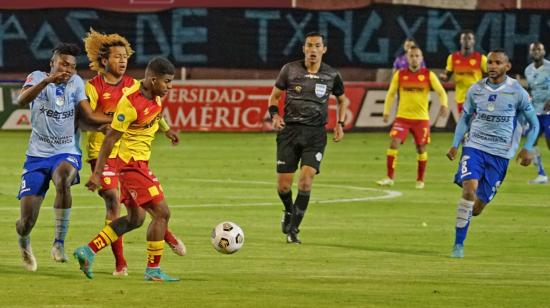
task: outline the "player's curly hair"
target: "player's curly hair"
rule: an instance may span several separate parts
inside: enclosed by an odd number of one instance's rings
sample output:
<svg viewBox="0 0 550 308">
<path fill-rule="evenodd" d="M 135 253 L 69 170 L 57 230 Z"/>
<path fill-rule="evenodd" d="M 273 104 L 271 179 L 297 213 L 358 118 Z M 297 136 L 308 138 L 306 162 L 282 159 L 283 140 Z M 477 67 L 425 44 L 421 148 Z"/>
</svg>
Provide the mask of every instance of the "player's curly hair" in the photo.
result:
<svg viewBox="0 0 550 308">
<path fill-rule="evenodd" d="M 108 34 L 100 33 L 91 28 L 87 36 L 83 39 L 87 56 L 90 62 L 90 69 L 100 73 L 105 73 L 105 66 L 101 63 L 101 59 L 105 59 L 109 57 L 110 47 L 120 46 L 125 48 L 129 58 L 134 52 L 126 38 L 123 37 L 118 34 Z"/>
</svg>

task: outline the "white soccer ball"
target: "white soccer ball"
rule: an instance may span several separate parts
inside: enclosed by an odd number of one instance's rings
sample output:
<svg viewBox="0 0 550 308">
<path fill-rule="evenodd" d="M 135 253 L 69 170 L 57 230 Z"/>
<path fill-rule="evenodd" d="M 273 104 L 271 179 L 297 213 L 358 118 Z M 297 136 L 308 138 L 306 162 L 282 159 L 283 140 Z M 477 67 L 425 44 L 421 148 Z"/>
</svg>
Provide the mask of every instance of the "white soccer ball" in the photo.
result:
<svg viewBox="0 0 550 308">
<path fill-rule="evenodd" d="M 244 234 L 241 228 L 236 224 L 232 222 L 227 221 L 218 224 L 212 231 L 211 236 L 211 241 L 214 248 L 219 252 L 226 254 L 231 254 L 241 249 L 243 245 L 244 241 Z"/>
</svg>

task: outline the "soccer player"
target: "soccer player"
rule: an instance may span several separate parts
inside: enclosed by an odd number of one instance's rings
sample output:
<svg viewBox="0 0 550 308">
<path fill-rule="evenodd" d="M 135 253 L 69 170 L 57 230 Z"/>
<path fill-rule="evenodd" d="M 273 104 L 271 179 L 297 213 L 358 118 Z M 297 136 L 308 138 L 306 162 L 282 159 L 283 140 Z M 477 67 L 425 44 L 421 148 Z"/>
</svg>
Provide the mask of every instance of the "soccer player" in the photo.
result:
<svg viewBox="0 0 550 308">
<path fill-rule="evenodd" d="M 453 53 L 448 56 L 445 72 L 440 74 L 439 78 L 443 81 L 448 81 L 454 72 L 455 90 L 455 100 L 457 105 L 457 109 L 459 114 L 462 112 L 464 100 L 465 100 L 468 89 L 483 77 L 483 73 L 487 73 L 487 57 L 474 50 L 475 46 L 475 36 L 472 30 L 463 30 L 460 35 L 460 50 Z"/>
<path fill-rule="evenodd" d="M 408 38 L 403 42 L 403 47 L 404 53 L 396 58 L 394 61 L 393 66 L 393 70 L 392 74 L 401 69 L 403 69 L 408 68 L 409 64 L 407 58 L 407 52 L 409 48 L 413 46 L 417 46 L 416 42 L 412 38 Z M 425 63 L 426 62 L 422 61 L 421 66 L 423 68 L 425 67 Z"/>
<path fill-rule="evenodd" d="M 528 94 L 516 80 L 506 75 L 511 67 L 508 56 L 503 49 L 492 50 L 488 55 L 488 78 L 483 79 L 472 86 L 468 92 L 462 115 L 456 127 L 453 143 L 447 154 L 449 160 L 454 160 L 457 155 L 458 146 L 464 141 L 461 158 L 455 178 L 455 183 L 462 187 L 462 197 L 458 203 L 456 221 L 456 233 L 455 242 L 451 256 L 455 258 L 462 258 L 464 254 L 464 242 L 470 224 L 471 216 L 480 215 L 485 206 L 493 199 L 505 177 L 509 161 L 519 146 L 519 140 L 521 136 L 518 123 L 518 115 L 523 115 L 532 128 L 528 133 L 523 148 L 517 156 L 523 166 L 529 165 L 532 159 L 531 152 L 539 130 L 539 125 L 534 108 L 530 102 Z"/>
<path fill-rule="evenodd" d="M 533 62 L 525 68 L 525 75 L 532 98 L 532 103 L 536 111 L 540 129 L 540 134 L 544 133 L 547 146 L 550 149 L 550 66 L 550 61 L 544 59 L 545 53 L 545 48 L 543 44 L 539 42 L 535 42 L 530 45 L 529 52 L 530 56 Z M 529 184 L 544 184 L 548 182 L 548 178 L 543 167 L 541 156 L 539 149 L 535 147 L 535 154 L 534 161 L 537 168 L 538 174 L 536 178 L 529 181 Z"/>
<path fill-rule="evenodd" d="M 447 111 L 447 95 L 436 75 L 427 69 L 421 67 L 423 57 L 421 49 L 413 45 L 407 52 L 409 67 L 395 72 L 385 99 L 383 117 L 383 121 L 387 123 L 395 96 L 398 92 L 399 102 L 396 119 L 390 132 L 391 143 L 387 153 L 387 177 L 376 183 L 381 186 L 393 186 L 399 145 L 404 143 L 410 131 L 413 135 L 416 145 L 418 166 L 417 170 L 416 189 L 424 189 L 424 178 L 428 156 L 426 148 L 430 141 L 429 104 L 429 94 L 431 88 L 438 94 L 441 106 L 439 116 L 444 116 Z"/>
<path fill-rule="evenodd" d="M 53 181 L 56 193 L 54 202 L 55 222 L 55 235 L 51 255 L 56 262 L 67 262 L 67 257 L 64 250 L 64 242 L 68 229 L 72 203 L 71 186 L 80 182 L 78 172 L 81 167 L 81 151 L 79 145 L 80 134 L 77 129 L 77 116 L 82 118 L 88 125 L 98 125 L 111 122 L 109 117 L 93 114 L 85 95 L 84 82 L 76 73 L 76 57 L 80 50 L 75 44 L 61 43 L 53 51 L 53 55 L 50 61 L 50 72 L 34 71 L 27 78 L 17 102 L 20 106 L 29 106 L 31 111 L 31 120 L 32 130 L 26 155 L 18 198 L 20 200 L 21 214 L 16 223 L 16 230 L 19 236 L 19 244 L 25 269 L 36 272 L 37 264 L 30 243 L 30 234 L 37 220 L 41 205 L 49 188 L 49 182 Z"/>
<path fill-rule="evenodd" d="M 279 73 L 268 102 L 270 114 L 272 118 L 273 127 L 278 130 L 277 139 L 277 154 L 278 194 L 284 205 L 284 212 L 281 224 L 283 233 L 287 235 L 287 243 L 301 243 L 297 236 L 301 222 L 308 206 L 314 176 L 320 171 L 320 167 L 327 141 L 325 126 L 327 122 L 328 101 L 331 94 L 336 96 L 338 104 L 337 124 L 334 129 L 333 141 L 338 142 L 344 137 L 343 128 L 345 124 L 345 111 L 350 100 L 345 96 L 343 81 L 337 70 L 321 61 L 327 50 L 323 35 L 317 32 L 312 32 L 305 35 L 303 49 L 305 59 L 292 62 L 285 64 Z M 293 203 L 291 188 L 294 176 L 300 162 L 300 169 L 297 197 Z M 286 91 L 286 97 L 284 107 L 284 119 L 279 113 L 278 103 L 284 91 Z"/>
<path fill-rule="evenodd" d="M 92 29 L 84 40 L 86 53 L 90 61 L 90 68 L 99 74 L 86 83 L 86 92 L 93 110 L 112 116 L 123 93 L 123 89 L 131 87 L 140 82 L 126 74 L 128 59 L 133 53 L 129 43 L 125 38 L 117 34 L 101 34 Z M 120 142 L 116 142 L 101 175 L 101 181 L 102 187 L 98 190 L 99 194 L 104 200 L 106 208 L 105 225 L 120 216 L 120 207 L 118 187 L 118 177 L 116 169 L 116 157 Z M 88 135 L 87 150 L 89 163 L 94 171 L 99 151 L 105 136 L 101 131 L 90 131 Z M 115 268 L 113 275 L 127 275 L 127 264 L 123 252 L 123 239 L 121 236 L 117 241 L 113 242 L 111 246 L 115 259 Z M 175 253 L 182 256 L 185 254 L 185 245 L 167 229 L 165 240 Z M 158 126 L 174 144 L 178 144 L 179 138 L 176 131 L 171 130 L 162 117 Z"/>
<path fill-rule="evenodd" d="M 154 58 L 148 63 L 143 81 L 125 90 L 123 96 L 117 105 L 111 125 L 111 129 L 107 132 L 98 155 L 94 171 L 86 185 L 92 191 L 101 188 L 101 177 L 107 160 L 111 153 L 116 142 L 120 140 L 117 157 L 117 167 L 121 189 L 121 200 L 126 206 L 128 215 L 117 218 L 107 225 L 86 245 L 76 249 L 74 255 L 79 262 L 80 268 L 89 279 L 93 278 L 92 265 L 94 257 L 97 252 L 113 243 L 122 235 L 143 225 L 147 211 L 153 217 L 147 231 L 147 266 L 145 272 L 145 280 L 152 281 L 176 281 L 180 279 L 168 276 L 159 267 L 164 245 L 164 239 L 170 215 L 169 209 L 164 197 L 160 183 L 148 167 L 152 142 L 158 129 L 162 108 L 161 98 L 171 89 L 175 70 L 174 65 L 164 58 Z"/>
</svg>

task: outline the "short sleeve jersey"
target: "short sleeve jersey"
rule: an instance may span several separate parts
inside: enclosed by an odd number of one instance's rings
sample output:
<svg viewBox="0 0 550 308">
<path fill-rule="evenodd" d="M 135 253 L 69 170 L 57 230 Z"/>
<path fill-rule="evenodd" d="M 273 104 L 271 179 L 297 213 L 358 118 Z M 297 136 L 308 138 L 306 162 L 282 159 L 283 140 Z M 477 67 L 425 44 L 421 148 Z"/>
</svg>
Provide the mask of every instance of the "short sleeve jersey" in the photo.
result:
<svg viewBox="0 0 550 308">
<path fill-rule="evenodd" d="M 71 77 L 67 83 L 63 83 L 57 84 L 51 83 L 46 86 L 29 105 L 31 112 L 31 122 L 32 130 L 26 155 L 36 157 L 50 157 L 59 154 L 72 154 L 81 155 L 80 144 L 80 135 L 75 124 L 76 108 L 81 101 L 86 99 L 83 80 L 76 74 Z M 35 71 L 27 77 L 23 87 L 30 87 L 39 83 L 47 77 L 47 73 L 40 71 Z"/>
<path fill-rule="evenodd" d="M 152 142 L 158 129 L 158 123 L 161 118 L 162 104 L 160 97 L 156 97 L 152 100 L 143 96 L 140 90 L 141 83 L 137 82 L 133 87 L 124 90 L 124 94 L 118 103 L 115 111 L 111 125 L 112 128 L 123 133 L 123 135 L 120 140 L 120 144 L 118 152 L 118 157 L 127 163 L 132 159 L 136 161 L 148 161 L 150 157 Z"/>
<path fill-rule="evenodd" d="M 473 118 L 470 127 L 468 136 L 465 141 L 464 147 L 470 147 L 478 149 L 490 154 L 510 159 L 514 156 L 515 152 L 519 146 L 519 141 L 521 136 L 520 125 L 518 125 L 518 116 L 528 111 L 532 111 L 533 107 L 531 103 L 527 92 L 514 78 L 507 77 L 503 84 L 494 89 L 487 84 L 487 77 L 473 85 L 468 92 L 467 98 L 464 107 L 463 112 Z"/>
<path fill-rule="evenodd" d="M 276 81 L 275 86 L 281 90 L 286 90 L 286 95 L 284 109 L 284 121 L 289 124 L 298 124 L 321 127 L 327 123 L 328 103 L 330 95 L 340 96 L 344 94 L 344 87 L 342 79 L 338 71 L 326 64 L 322 63 L 318 72 L 314 73 L 308 72 L 303 59 L 299 61 L 291 62 L 283 66 Z"/>
<path fill-rule="evenodd" d="M 456 51 L 448 56 L 447 60 L 446 71 L 452 72 L 454 73 L 455 89 L 455 97 L 457 102 L 463 103 L 466 97 L 466 93 L 470 87 L 482 78 L 483 74 L 487 72 L 487 57 L 478 52 L 474 52 L 466 57 L 460 51 Z"/>
<path fill-rule="evenodd" d="M 96 75 L 95 77 L 86 82 L 85 88 L 87 97 L 89 98 L 91 108 L 96 112 L 100 112 L 110 116 L 114 114 L 117 104 L 123 95 L 123 88 L 129 88 L 139 82 L 128 75 L 124 75 L 120 82 L 115 85 L 107 83 L 102 75 Z M 105 136 L 102 132 L 90 131 L 88 134 L 87 150 L 89 159 L 97 159 L 99 152 Z M 120 142 L 117 142 L 114 147 L 110 157 L 113 158 L 116 156 Z"/>
<path fill-rule="evenodd" d="M 533 62 L 525 68 L 525 75 L 532 97 L 532 102 L 534 106 L 537 113 L 542 113 L 544 108 L 545 103 L 550 100 L 550 61 L 543 59 L 543 65 L 535 69 Z"/>
</svg>

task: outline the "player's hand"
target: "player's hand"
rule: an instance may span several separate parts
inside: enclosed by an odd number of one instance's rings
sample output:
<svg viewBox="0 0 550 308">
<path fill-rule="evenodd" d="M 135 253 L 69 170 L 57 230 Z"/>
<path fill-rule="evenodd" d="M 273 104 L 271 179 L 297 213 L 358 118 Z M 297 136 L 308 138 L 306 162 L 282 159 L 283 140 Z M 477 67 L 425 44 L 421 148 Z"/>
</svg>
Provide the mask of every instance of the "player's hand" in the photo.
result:
<svg viewBox="0 0 550 308">
<path fill-rule="evenodd" d="M 447 74 L 445 73 L 440 73 L 439 76 L 440 80 L 445 81 L 449 80 L 448 79 Z"/>
<path fill-rule="evenodd" d="M 100 188 L 101 186 L 101 178 L 99 174 L 93 173 L 85 185 L 89 191 L 94 191 Z"/>
<path fill-rule="evenodd" d="M 531 153 L 525 149 L 522 149 L 519 153 L 516 158 L 516 162 L 519 161 L 522 166 L 528 166 L 530 165 L 533 158 L 533 157 L 532 153 Z"/>
<path fill-rule="evenodd" d="M 389 115 L 385 114 L 383 116 L 383 121 L 384 123 L 388 123 L 389 121 Z"/>
<path fill-rule="evenodd" d="M 167 131 L 166 130 L 165 135 L 166 137 L 171 140 L 172 145 L 176 146 L 179 142 L 179 138 L 178 133 L 176 130 L 171 129 Z"/>
<path fill-rule="evenodd" d="M 343 128 L 341 124 L 337 123 L 334 129 L 333 141 L 336 142 L 338 142 L 342 140 L 344 136 L 344 133 Z"/>
<path fill-rule="evenodd" d="M 61 83 L 65 82 L 69 80 L 71 76 L 71 74 L 67 72 L 58 72 L 50 74 L 44 79 L 47 83 Z"/>
<path fill-rule="evenodd" d="M 446 155 L 450 161 L 452 161 L 456 158 L 458 150 L 456 147 L 451 147 Z"/>
<path fill-rule="evenodd" d="M 446 106 L 441 106 L 438 116 L 438 117 L 443 118 L 447 116 L 448 112 L 448 107 Z"/>
<path fill-rule="evenodd" d="M 274 129 L 278 131 L 283 129 L 285 127 L 285 123 L 283 119 L 280 115 L 276 114 L 274 114 L 272 120 L 272 125 Z"/>
</svg>

